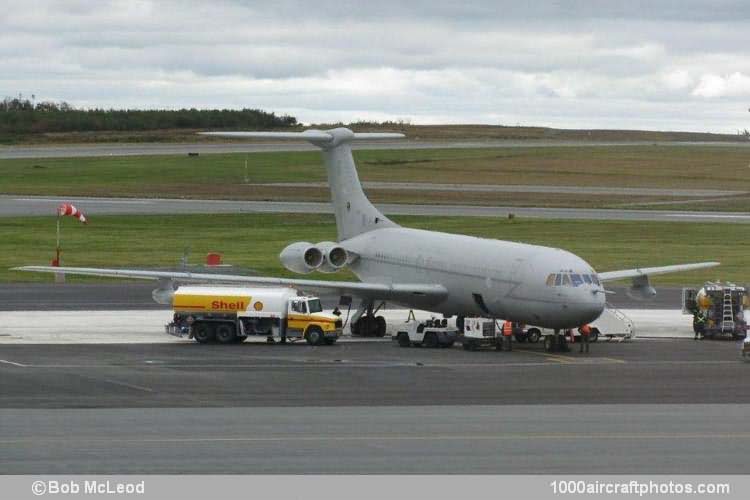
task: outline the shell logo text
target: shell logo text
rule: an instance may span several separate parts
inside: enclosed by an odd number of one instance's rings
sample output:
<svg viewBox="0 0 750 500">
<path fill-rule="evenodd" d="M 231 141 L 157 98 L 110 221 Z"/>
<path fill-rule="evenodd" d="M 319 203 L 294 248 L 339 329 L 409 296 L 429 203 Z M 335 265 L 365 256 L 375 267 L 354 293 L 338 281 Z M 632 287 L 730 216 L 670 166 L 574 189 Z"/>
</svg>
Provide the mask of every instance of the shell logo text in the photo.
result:
<svg viewBox="0 0 750 500">
<path fill-rule="evenodd" d="M 215 310 L 224 310 L 237 311 L 244 310 L 246 306 L 245 301 L 226 302 L 222 300 L 214 300 L 211 304 L 211 308 Z"/>
</svg>

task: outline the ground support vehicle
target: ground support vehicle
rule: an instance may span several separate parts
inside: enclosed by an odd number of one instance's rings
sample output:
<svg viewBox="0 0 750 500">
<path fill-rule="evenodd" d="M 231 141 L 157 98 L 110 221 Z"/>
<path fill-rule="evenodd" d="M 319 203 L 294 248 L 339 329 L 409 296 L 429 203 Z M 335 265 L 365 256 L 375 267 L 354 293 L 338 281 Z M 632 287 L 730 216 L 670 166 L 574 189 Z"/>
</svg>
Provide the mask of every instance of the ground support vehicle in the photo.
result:
<svg viewBox="0 0 750 500">
<path fill-rule="evenodd" d="M 402 324 L 397 330 L 392 338 L 397 341 L 399 346 L 404 347 L 417 346 L 421 346 L 434 348 L 439 347 L 451 347 L 458 338 L 458 330 L 452 326 L 448 326 L 446 319 L 433 319 L 423 321 L 418 321 L 412 320 Z"/>
<path fill-rule="evenodd" d="M 750 337 L 746 337 L 743 341 L 742 343 L 741 352 L 741 356 L 746 360 L 750 359 Z"/>
<path fill-rule="evenodd" d="M 502 348 L 502 339 L 500 327 L 495 319 L 476 317 L 465 317 L 462 322 L 463 324 L 463 331 L 459 333 L 459 339 L 464 350 L 477 350 L 484 347 L 493 347 L 497 349 Z"/>
<path fill-rule="evenodd" d="M 186 286 L 176 289 L 172 302 L 174 313 L 173 321 L 165 326 L 167 333 L 181 337 L 186 335 L 200 343 L 218 342 L 224 344 L 244 341 L 250 336 L 265 336 L 269 342 L 284 342 L 304 339 L 311 345 L 333 344 L 342 334 L 342 320 L 336 315 L 323 313 L 319 298 L 300 295 L 295 289 L 262 287 L 245 288 L 214 286 Z"/>
<path fill-rule="evenodd" d="M 683 314 L 691 314 L 693 318 L 693 327 L 695 335 L 701 338 L 721 338 L 742 339 L 746 338 L 748 325 L 744 314 L 749 304 L 748 291 L 746 287 L 736 285 L 732 283 L 706 282 L 701 289 L 689 288 L 683 288 Z"/>
</svg>

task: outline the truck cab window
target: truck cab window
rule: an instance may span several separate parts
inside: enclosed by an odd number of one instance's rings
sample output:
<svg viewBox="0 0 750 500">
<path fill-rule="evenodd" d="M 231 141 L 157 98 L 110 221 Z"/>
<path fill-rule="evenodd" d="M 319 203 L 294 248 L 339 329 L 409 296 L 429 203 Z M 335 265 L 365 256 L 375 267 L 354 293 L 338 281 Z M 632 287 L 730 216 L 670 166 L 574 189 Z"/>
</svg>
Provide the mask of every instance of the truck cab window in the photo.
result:
<svg viewBox="0 0 750 500">
<path fill-rule="evenodd" d="M 306 313 L 306 311 L 305 302 L 301 301 L 293 301 L 291 305 L 292 309 L 293 312 L 302 313 Z"/>
<path fill-rule="evenodd" d="M 322 312 L 322 307 L 321 303 L 319 299 L 312 299 L 308 301 L 307 305 L 308 303 L 309 312 L 312 313 L 317 313 Z"/>
</svg>

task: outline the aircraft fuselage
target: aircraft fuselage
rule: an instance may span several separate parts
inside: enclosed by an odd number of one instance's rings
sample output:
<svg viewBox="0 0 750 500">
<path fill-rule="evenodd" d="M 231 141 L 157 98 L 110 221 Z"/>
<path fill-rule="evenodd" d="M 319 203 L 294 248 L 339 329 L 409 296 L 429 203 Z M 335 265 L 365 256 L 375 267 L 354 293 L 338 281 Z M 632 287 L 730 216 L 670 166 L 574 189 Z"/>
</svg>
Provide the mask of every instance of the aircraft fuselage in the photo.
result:
<svg viewBox="0 0 750 500">
<path fill-rule="evenodd" d="M 594 269 L 580 257 L 561 249 L 460 235 L 398 227 L 375 230 L 341 242 L 343 247 L 359 256 L 349 267 L 364 282 L 393 284 L 402 283 L 443 284 L 449 293 L 442 301 L 430 306 L 430 310 L 448 315 L 475 315 L 495 317 L 551 328 L 572 328 L 595 320 L 605 308 L 605 295 L 597 279 L 578 280 L 575 285 L 569 281 L 572 275 L 595 277 Z M 549 275 L 567 274 L 567 284 L 561 283 L 556 287 Z M 422 303 L 415 298 L 414 302 L 402 304 L 409 307 L 423 307 Z"/>
</svg>

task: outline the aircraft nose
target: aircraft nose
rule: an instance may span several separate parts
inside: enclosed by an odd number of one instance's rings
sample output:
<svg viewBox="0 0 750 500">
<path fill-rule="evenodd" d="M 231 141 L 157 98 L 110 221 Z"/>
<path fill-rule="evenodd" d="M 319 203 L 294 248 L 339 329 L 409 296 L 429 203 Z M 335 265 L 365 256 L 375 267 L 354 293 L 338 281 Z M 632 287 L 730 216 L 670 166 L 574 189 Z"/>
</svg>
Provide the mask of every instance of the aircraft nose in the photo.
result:
<svg viewBox="0 0 750 500">
<path fill-rule="evenodd" d="M 595 290 L 588 290 L 583 293 L 587 296 L 582 305 L 582 312 L 584 316 L 590 317 L 590 319 L 584 322 L 587 323 L 596 320 L 602 313 L 606 305 L 606 299 L 603 292 Z"/>
</svg>

